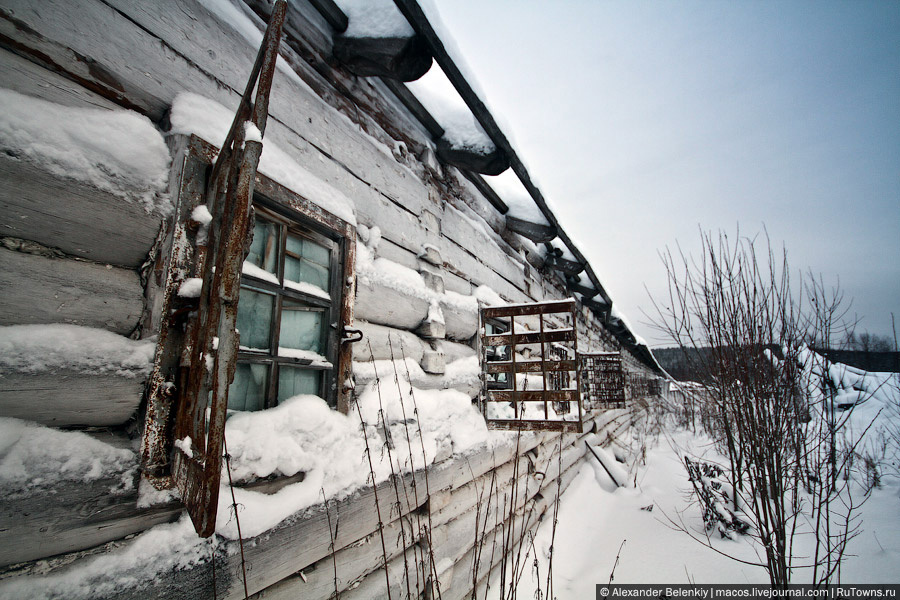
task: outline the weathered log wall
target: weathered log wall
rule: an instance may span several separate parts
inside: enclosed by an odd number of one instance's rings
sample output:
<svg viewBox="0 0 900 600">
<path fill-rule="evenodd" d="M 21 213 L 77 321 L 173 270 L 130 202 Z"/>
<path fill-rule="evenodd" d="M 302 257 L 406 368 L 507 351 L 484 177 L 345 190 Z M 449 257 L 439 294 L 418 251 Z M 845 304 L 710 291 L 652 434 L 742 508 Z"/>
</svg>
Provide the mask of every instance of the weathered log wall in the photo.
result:
<svg viewBox="0 0 900 600">
<path fill-rule="evenodd" d="M 355 361 L 391 359 L 389 337 L 427 372 L 420 387 L 443 387 L 442 368 L 454 359 L 472 356 L 478 320 L 474 291 L 485 285 L 511 303 L 569 296 L 563 277 L 535 257 L 489 201 L 456 168 L 437 164 L 431 134 L 407 112 L 381 80 L 355 77 L 334 64 L 331 55 L 331 27 L 310 2 L 291 1 L 290 40 L 282 54 L 293 71 L 277 71 L 266 136 L 311 173 L 355 201 L 358 224 L 380 229 L 381 241 L 371 246 L 375 256 L 417 271 L 428 294 L 410 293 L 374 278 L 357 284 L 356 315 L 369 342 L 354 349 Z M 511 491 L 512 472 L 519 472 L 518 522 L 536 523 L 571 480 L 583 452 L 583 435 L 563 438 L 562 469 L 553 457 L 560 434 L 523 435 L 520 445 L 441 461 L 428 472 L 432 498 L 397 506 L 390 481 L 376 487 L 383 514 L 392 515 L 384 532 L 393 549 L 382 558 L 372 487 L 327 507 L 341 524 L 332 545 L 325 508 L 318 506 L 248 544 L 250 591 L 266 598 L 327 598 L 334 590 L 333 569 L 336 562 L 344 597 L 380 597 L 386 592 L 381 563 L 386 557 L 393 587 L 400 585 L 405 553 L 428 546 L 411 524 L 431 510 L 435 562 L 454 565 L 439 572 L 444 597 L 463 597 L 496 566 L 482 553 L 477 582 L 471 581 L 476 507 L 488 482 L 499 481 L 492 503 Z M 139 1 L 135 0 L 4 0 L 0 12 L 0 77 L 7 88 L 69 106 L 130 109 L 148 116 L 163 131 L 173 99 L 181 92 L 194 92 L 234 108 L 257 49 L 198 0 Z M 71 323 L 148 337 L 160 331 L 160 297 L 151 295 L 146 307 L 139 272 L 156 240 L 163 217 L 101 190 L 46 172 L 26 160 L 0 153 L 0 234 L 56 249 L 48 256 L 0 249 L 0 324 Z M 60 554 L 84 552 L 179 516 L 177 505 L 138 510 L 135 492 L 106 496 L 103 482 L 56 490 L 55 504 L 8 503 L 0 513 L 1 565 Z M 0 413 L 56 426 L 119 426 L 136 412 L 143 388 L 141 380 L 58 371 L 40 376 L 18 374 L 0 379 Z M 579 347 L 584 350 L 617 350 L 620 346 L 591 311 L 581 312 Z M 208 562 L 153 588 L 158 597 L 178 597 L 186 584 L 205 591 L 210 574 Z M 228 597 L 241 598 L 240 563 L 233 552 L 217 576 Z M 615 411 L 593 416 L 598 428 L 612 432 L 628 425 L 632 415 Z M 267 10 L 267 3 L 247 0 L 244 15 Z M 444 323 L 428 316 L 436 297 Z M 425 490 L 423 472 L 405 478 Z M 538 462 L 548 475 L 539 481 L 531 470 Z M 457 388 L 474 396 L 475 388 L 460 384 Z M 488 544 L 497 532 L 487 529 Z"/>
<path fill-rule="evenodd" d="M 590 433 L 563 437 L 561 462 L 559 458 L 560 434 L 523 434 L 517 450 L 514 439 L 494 454 L 482 453 L 467 457 L 455 457 L 435 466 L 429 473 L 430 499 L 418 507 L 410 507 L 401 496 L 399 510 L 394 506 L 398 501 L 389 482 L 378 486 L 382 515 L 392 515 L 384 533 L 388 552 L 387 561 L 393 597 L 401 597 L 405 591 L 404 577 L 407 571 L 415 582 L 415 568 L 410 565 L 414 551 L 419 558 L 433 556 L 436 565 L 441 565 L 439 576 L 443 596 L 464 598 L 471 587 L 474 550 L 476 513 L 487 548 L 480 558 L 479 574 L 487 575 L 494 535 L 504 526 L 511 526 L 509 503 L 513 498 L 512 487 L 517 484 L 514 512 L 517 522 L 527 521 L 533 527 L 557 499 L 557 483 L 561 494 L 572 480 L 585 453 L 584 440 Z M 365 504 L 369 510 L 368 520 L 355 513 L 348 513 L 342 502 L 330 509 L 333 523 L 341 522 L 333 556 L 330 550 L 331 540 L 324 513 L 319 509 L 317 514 L 319 542 L 309 549 L 312 535 L 304 535 L 304 550 L 281 547 L 281 551 L 291 555 L 288 561 L 295 567 L 294 571 L 262 590 L 258 586 L 269 578 L 260 573 L 250 577 L 250 592 L 259 591 L 257 598 L 285 598 L 326 599 L 335 592 L 334 571 L 336 560 L 338 571 L 338 589 L 342 597 L 365 599 L 387 596 L 373 494 L 368 492 L 355 499 L 353 505 Z M 620 409 L 594 414 L 594 429 L 613 438 L 640 416 Z M 430 513 L 432 547 L 419 537 L 416 521 L 420 519 L 427 525 Z M 424 477 L 420 473 L 416 479 L 420 492 L 425 489 Z M 495 568 L 501 554 L 499 549 L 493 555 Z M 401 521 L 407 526 L 405 539 L 400 530 Z M 300 528 L 313 527 L 313 521 L 304 521 Z M 237 589 L 229 597 L 239 598 L 243 590 Z M 301 566 L 312 556 L 317 556 L 317 561 Z M 232 564 L 234 578 L 240 564 Z M 505 495 L 507 503 L 506 512 L 502 511 Z"/>
</svg>

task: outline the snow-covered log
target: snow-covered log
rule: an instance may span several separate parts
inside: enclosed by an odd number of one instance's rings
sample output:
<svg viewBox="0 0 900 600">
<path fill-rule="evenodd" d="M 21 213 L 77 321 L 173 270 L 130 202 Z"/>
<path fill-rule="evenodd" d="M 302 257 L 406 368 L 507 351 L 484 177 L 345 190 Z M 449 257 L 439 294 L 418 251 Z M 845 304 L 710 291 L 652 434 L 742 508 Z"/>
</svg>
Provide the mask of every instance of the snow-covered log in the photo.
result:
<svg viewBox="0 0 900 600">
<path fill-rule="evenodd" d="M 124 335 L 130 334 L 137 326 L 143 310 L 143 290 L 137 273 L 131 270 L 64 258 L 53 258 L 0 248 L 0 286 L 4 291 L 0 296 L 0 325 L 65 323 L 105 329 Z"/>
<path fill-rule="evenodd" d="M 6 88 L 66 106 L 114 109 L 119 108 L 115 103 L 83 87 L 55 72 L 45 68 L 5 49 L 0 49 L 0 80 Z"/>
<path fill-rule="evenodd" d="M 110 426 L 123 424 L 135 414 L 143 393 L 143 382 L 150 369 L 155 345 L 151 340 L 135 341 L 105 330 L 64 324 L 20 325 L 0 327 L 0 416 L 19 418 L 53 426 Z"/>
<path fill-rule="evenodd" d="M 60 249 L 66 253 L 98 262 L 137 268 L 145 261 L 160 227 L 161 218 L 159 214 L 149 213 L 138 203 L 128 203 L 120 197 L 79 181 L 51 174 L 28 161 L 0 153 L 0 219 L 4 224 L 4 235 L 35 241 L 43 245 Z"/>
<path fill-rule="evenodd" d="M 356 303 L 354 308 L 356 317 L 373 323 L 401 329 L 412 330 L 424 321 L 427 316 L 429 305 L 428 300 L 412 295 L 378 281 L 358 281 Z"/>
<path fill-rule="evenodd" d="M 181 503 L 173 502 L 150 508 L 137 508 L 138 494 L 135 488 L 119 492 L 124 482 L 119 478 L 103 478 L 88 483 L 76 482 L 55 485 L 52 492 L 17 498 L 6 498 L 0 505 L 0 531 L 7 542 L 0 545 L 0 565 L 6 565 L 90 548 L 137 533 L 159 524 L 176 520 L 182 512 Z"/>
<path fill-rule="evenodd" d="M 427 343 L 411 332 L 395 328 L 357 320 L 355 327 L 364 333 L 363 341 L 354 348 L 354 360 L 359 361 L 400 359 L 404 357 L 412 360 L 417 363 L 421 361 Z M 393 357 L 391 350 L 393 346 Z"/>
</svg>

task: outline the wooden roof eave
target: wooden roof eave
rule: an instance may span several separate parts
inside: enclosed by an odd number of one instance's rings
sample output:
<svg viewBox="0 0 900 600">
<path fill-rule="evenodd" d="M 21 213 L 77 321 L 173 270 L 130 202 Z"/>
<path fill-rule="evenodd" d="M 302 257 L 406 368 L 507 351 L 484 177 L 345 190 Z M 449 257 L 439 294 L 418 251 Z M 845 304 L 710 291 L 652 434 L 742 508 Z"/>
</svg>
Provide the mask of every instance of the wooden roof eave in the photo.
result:
<svg viewBox="0 0 900 600">
<path fill-rule="evenodd" d="M 509 215 L 506 215 L 506 223 L 508 229 L 536 243 L 548 242 L 556 238 L 558 234 L 556 227 L 532 222 Z"/>
<path fill-rule="evenodd" d="M 491 140 L 506 154 L 511 167 L 550 225 L 556 228 L 558 236 L 574 256 L 577 262 L 584 263 L 587 276 L 598 290 L 603 299 L 611 304 L 611 300 L 587 261 L 561 226 L 557 218 L 549 208 L 542 194 L 533 182 L 522 161 L 484 104 L 471 87 L 455 64 L 416 0 L 394 0 L 396 5 L 416 32 L 424 37 L 430 45 L 432 54 L 438 64 Z"/>
<path fill-rule="evenodd" d="M 430 70 L 433 60 L 426 42 L 418 35 L 406 37 L 361 37 L 336 34 L 333 38 L 333 56 L 353 74 L 363 77 L 376 76 L 404 81 L 413 81 L 421 77 Z"/>
<path fill-rule="evenodd" d="M 532 180 L 523 163 L 485 105 L 473 90 L 451 58 L 416 0 L 393 0 L 399 9 L 416 32 L 424 37 L 431 46 L 432 55 L 458 93 L 472 112 L 478 122 L 497 147 L 505 153 L 514 172 L 559 238 L 575 258 L 574 264 L 579 265 L 579 273 L 583 271 L 596 290 L 594 297 L 599 296 L 600 300 L 590 299 L 592 309 L 608 324 L 611 315 L 612 301 L 590 264 L 561 226 L 555 215 L 550 209 L 542 194 Z M 635 335 L 622 322 L 619 327 L 628 334 L 629 339 L 623 340 L 623 344 L 633 348 L 637 347 Z M 648 366 L 658 368 L 656 361 L 642 357 Z M 648 349 L 647 354 L 653 359 Z"/>
<path fill-rule="evenodd" d="M 347 29 L 349 21 L 347 16 L 333 0 L 309 0 L 309 3 L 318 11 L 334 30 L 337 33 L 343 33 Z"/>
<path fill-rule="evenodd" d="M 520 220 L 508 215 L 509 208 L 479 174 L 464 170 L 460 170 L 501 214 L 507 215 L 507 225 L 513 224 L 510 229 L 538 243 L 550 241 L 558 236 L 576 258 L 584 263 L 584 273 L 595 288 L 590 290 L 591 295 L 583 294 L 586 306 L 597 314 L 602 321 L 608 320 L 611 310 L 612 302 L 590 265 L 562 228 L 541 194 L 530 178 L 523 164 L 485 106 L 477 97 L 449 56 L 415 0 L 394 0 L 401 12 L 420 36 L 427 29 L 432 35 L 423 35 L 433 57 L 448 77 L 475 117 L 495 144 L 504 152 L 517 176 L 547 220 L 549 225 L 545 226 Z M 382 81 L 408 109 L 430 134 L 434 140 L 440 140 L 444 134 L 444 130 L 405 85 L 395 79 L 383 76 Z M 349 21 L 347 16 L 333 0 L 310 0 L 310 4 L 319 12 L 337 35 L 346 31 Z M 533 239 L 523 232 L 516 230 L 519 221 L 524 224 L 523 228 L 546 228 L 540 235 L 549 239 Z M 649 350 L 644 346 L 649 359 L 644 361 L 656 370 L 663 372 Z"/>
</svg>

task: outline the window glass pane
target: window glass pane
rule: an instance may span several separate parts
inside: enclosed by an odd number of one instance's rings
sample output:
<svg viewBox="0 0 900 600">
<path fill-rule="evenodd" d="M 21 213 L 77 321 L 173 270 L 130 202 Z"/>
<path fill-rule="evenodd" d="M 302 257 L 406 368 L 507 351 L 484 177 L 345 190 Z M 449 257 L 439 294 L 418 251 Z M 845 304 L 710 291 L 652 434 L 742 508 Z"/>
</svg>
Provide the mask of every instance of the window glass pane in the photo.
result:
<svg viewBox="0 0 900 600">
<path fill-rule="evenodd" d="M 254 228 L 253 238 L 246 261 L 271 273 L 275 274 L 277 270 L 278 236 L 279 227 L 275 224 L 264 220 L 257 217 Z"/>
<path fill-rule="evenodd" d="M 261 350 L 270 349 L 270 335 L 274 303 L 274 296 L 258 292 L 241 286 L 238 308 L 237 323 L 237 328 L 240 334 L 240 347 Z"/>
<path fill-rule="evenodd" d="M 324 310 L 313 310 L 309 307 L 287 298 L 283 298 L 279 343 L 279 347 L 311 351 L 320 354 L 324 354 L 324 339 L 323 325 Z"/>
<path fill-rule="evenodd" d="M 321 372 L 319 371 L 281 365 L 279 368 L 279 385 L 277 401 L 279 403 L 291 397 L 301 394 L 309 394 L 321 396 L 320 389 Z"/>
<path fill-rule="evenodd" d="M 330 277 L 329 269 L 331 250 L 326 247 L 299 236 L 289 234 L 286 241 L 285 272 L 285 280 L 310 283 L 326 291 L 329 291 Z"/>
<path fill-rule="evenodd" d="M 229 388 L 228 405 L 228 410 L 254 411 L 263 409 L 265 405 L 266 388 L 268 371 L 268 365 L 262 364 L 238 363 L 236 366 L 234 380 Z"/>
<path fill-rule="evenodd" d="M 502 361 L 510 360 L 509 346 L 503 345 L 501 346 L 488 346 L 486 349 L 487 360 L 491 361 L 495 360 Z M 507 333 L 510 329 L 506 324 L 499 321 L 489 321 L 484 324 L 486 335 L 491 335 Z"/>
</svg>

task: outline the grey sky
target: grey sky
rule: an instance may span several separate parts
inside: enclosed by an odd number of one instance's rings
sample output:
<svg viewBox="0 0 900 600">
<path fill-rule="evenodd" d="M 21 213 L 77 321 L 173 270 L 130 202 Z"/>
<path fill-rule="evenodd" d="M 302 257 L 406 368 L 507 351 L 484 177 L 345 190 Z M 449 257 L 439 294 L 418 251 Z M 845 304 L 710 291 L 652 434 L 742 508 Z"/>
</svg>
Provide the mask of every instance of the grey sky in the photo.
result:
<svg viewBox="0 0 900 600">
<path fill-rule="evenodd" d="M 662 341 L 643 323 L 650 304 L 644 285 L 655 295 L 665 290 L 665 275 L 657 251 L 678 241 L 688 252 L 697 248 L 698 228 L 756 233 L 765 225 L 775 246 L 786 245 L 792 268 L 821 272 L 827 283 L 839 280 L 861 321 L 860 330 L 889 335 L 892 311 L 900 322 L 900 1 L 657 1 L 439 0 L 436 4 L 463 57 L 551 205 L 637 331 L 653 344 Z"/>
</svg>

